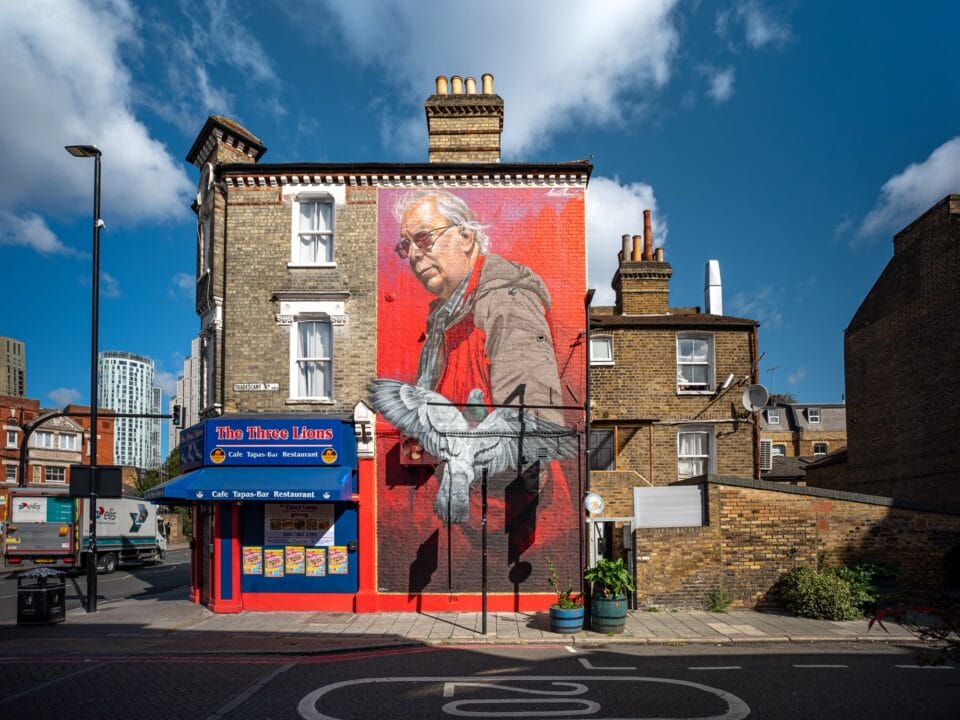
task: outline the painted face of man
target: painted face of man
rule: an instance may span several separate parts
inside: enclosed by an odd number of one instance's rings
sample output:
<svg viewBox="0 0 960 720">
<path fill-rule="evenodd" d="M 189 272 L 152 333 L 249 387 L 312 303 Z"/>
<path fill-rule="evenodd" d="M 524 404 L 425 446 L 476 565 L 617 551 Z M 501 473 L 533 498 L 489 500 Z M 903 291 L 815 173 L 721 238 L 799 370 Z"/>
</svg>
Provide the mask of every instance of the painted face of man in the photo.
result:
<svg viewBox="0 0 960 720">
<path fill-rule="evenodd" d="M 438 211 L 434 200 L 428 199 L 409 208 L 402 215 L 400 228 L 403 245 L 407 246 L 408 261 L 414 274 L 427 290 L 442 299 L 447 299 L 470 273 L 475 263 L 478 253 L 472 231 L 454 225 Z"/>
</svg>

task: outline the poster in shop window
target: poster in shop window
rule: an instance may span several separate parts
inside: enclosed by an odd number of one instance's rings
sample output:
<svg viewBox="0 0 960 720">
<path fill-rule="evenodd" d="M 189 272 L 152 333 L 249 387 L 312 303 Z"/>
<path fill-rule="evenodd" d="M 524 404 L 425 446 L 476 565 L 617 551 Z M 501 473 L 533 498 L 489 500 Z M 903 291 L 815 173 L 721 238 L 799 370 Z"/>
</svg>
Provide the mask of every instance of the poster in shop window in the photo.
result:
<svg viewBox="0 0 960 720">
<path fill-rule="evenodd" d="M 280 578 L 284 576 L 284 548 L 266 548 L 264 551 L 264 577 Z"/>
<path fill-rule="evenodd" d="M 312 577 L 322 577 L 326 575 L 326 549 L 322 547 L 317 548 L 310 547 L 306 549 L 306 575 Z"/>
<path fill-rule="evenodd" d="M 305 548 L 302 546 L 287 546 L 285 550 L 286 574 L 304 574 L 305 570 Z"/>
<path fill-rule="evenodd" d="M 328 571 L 330 575 L 343 574 L 348 574 L 348 555 L 346 546 L 330 546 L 328 549 Z"/>
<path fill-rule="evenodd" d="M 242 550 L 243 564 L 243 574 L 248 575 L 263 575 L 263 558 L 261 546 L 244 546 Z"/>
<path fill-rule="evenodd" d="M 264 545 L 288 545 L 312 547 L 329 546 L 334 543 L 334 506 L 328 503 L 303 504 L 293 503 L 267 503 L 265 507 Z"/>
</svg>

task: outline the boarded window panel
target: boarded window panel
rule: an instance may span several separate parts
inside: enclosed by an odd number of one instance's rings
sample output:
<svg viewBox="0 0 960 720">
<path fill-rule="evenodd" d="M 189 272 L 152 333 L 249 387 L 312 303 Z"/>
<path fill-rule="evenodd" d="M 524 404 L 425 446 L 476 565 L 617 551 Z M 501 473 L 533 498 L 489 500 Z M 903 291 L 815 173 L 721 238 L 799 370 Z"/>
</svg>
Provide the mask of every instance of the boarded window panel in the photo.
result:
<svg viewBox="0 0 960 720">
<path fill-rule="evenodd" d="M 634 487 L 634 527 L 647 528 L 690 527 L 704 525 L 705 514 L 704 512 L 703 485 L 686 485 L 682 486 L 654 487 Z"/>
</svg>

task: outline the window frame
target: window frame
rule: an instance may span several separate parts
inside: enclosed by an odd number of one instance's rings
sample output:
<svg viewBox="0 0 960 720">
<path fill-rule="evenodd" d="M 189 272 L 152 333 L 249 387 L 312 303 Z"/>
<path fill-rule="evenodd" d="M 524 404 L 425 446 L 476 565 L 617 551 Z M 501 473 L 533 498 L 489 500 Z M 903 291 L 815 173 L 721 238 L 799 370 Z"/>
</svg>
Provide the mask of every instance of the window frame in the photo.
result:
<svg viewBox="0 0 960 720">
<path fill-rule="evenodd" d="M 590 430 L 589 447 L 590 451 L 589 462 L 589 468 L 591 472 L 597 471 L 599 472 L 616 471 L 617 467 L 616 438 L 616 432 L 615 428 L 600 427 L 592 427 Z M 600 449 L 609 450 L 609 461 L 605 467 L 601 467 L 599 462 L 594 459 L 602 456 L 595 451 Z M 594 444 L 594 435 L 598 436 L 603 435 L 604 439 Z"/>
<path fill-rule="evenodd" d="M 6 429 L 6 449 L 17 449 L 19 445 L 19 440 L 18 435 L 19 431 L 14 429 Z"/>
<path fill-rule="evenodd" d="M 696 395 L 711 394 L 716 390 L 715 373 L 715 338 L 713 333 L 703 332 L 677 332 L 676 337 L 676 362 L 675 366 L 676 376 L 676 394 Z M 708 347 L 707 352 L 707 358 L 705 362 L 682 361 L 681 352 L 681 344 L 682 340 L 701 340 L 706 341 Z M 702 384 L 698 383 L 683 383 L 681 369 L 685 365 L 694 365 L 701 366 L 706 365 L 706 382 Z"/>
<path fill-rule="evenodd" d="M 807 414 L 807 420 L 809 424 L 821 424 L 821 420 L 822 416 L 821 408 L 817 407 L 808 407 L 806 412 Z"/>
<path fill-rule="evenodd" d="M 591 335 L 589 347 L 590 364 L 594 366 L 612 366 L 615 364 L 614 359 L 614 348 L 613 337 L 610 335 Z M 597 357 L 594 352 L 594 343 L 605 345 L 607 349 L 607 357 L 603 358 Z"/>
<path fill-rule="evenodd" d="M 781 417 L 780 410 L 775 408 L 771 408 L 766 410 L 767 419 L 767 423 L 771 425 L 781 425 L 780 419 Z"/>
<path fill-rule="evenodd" d="M 771 443 L 771 458 L 776 457 L 787 457 L 786 453 L 787 449 L 786 444 L 782 443 Z M 778 450 L 782 450 L 782 452 L 778 452 Z"/>
<path fill-rule="evenodd" d="M 677 461 L 677 476 L 679 480 L 683 480 L 704 475 L 712 474 L 715 470 L 715 462 L 716 440 L 714 428 L 709 426 L 695 425 L 678 426 L 676 439 L 677 449 L 676 455 Z M 688 434 L 701 434 L 706 436 L 707 450 L 706 455 L 685 455 L 681 454 L 682 446 L 681 436 Z M 704 473 L 684 474 L 680 470 L 681 463 L 686 459 L 704 459 Z"/>
<path fill-rule="evenodd" d="M 827 455 L 829 452 L 829 447 L 828 443 L 820 441 L 821 442 L 814 442 L 812 446 L 813 457 L 821 457 Z M 818 446 L 822 446 L 823 452 L 818 452 L 817 450 Z"/>
<path fill-rule="evenodd" d="M 302 193 L 293 197 L 291 217 L 291 249 L 288 267 L 295 268 L 313 268 L 336 267 L 335 239 L 336 235 L 336 198 L 331 193 L 317 190 Z M 301 231 L 301 206 L 307 204 L 324 204 L 330 207 L 330 216 L 329 229 L 320 231 Z M 301 259 L 301 238 L 305 235 L 310 235 L 318 237 L 328 237 L 329 243 L 328 260 L 313 262 L 308 262 Z"/>
<path fill-rule="evenodd" d="M 66 451 L 77 452 L 79 448 L 78 437 L 75 433 L 59 433 L 57 441 L 57 448 Z"/>
<path fill-rule="evenodd" d="M 48 465 L 44 466 L 43 477 L 44 483 L 57 484 L 65 484 L 67 480 L 66 477 L 66 468 L 61 466 L 52 466 Z M 62 476 L 61 479 L 54 479 L 50 477 L 51 471 L 56 471 L 55 475 Z"/>
<path fill-rule="evenodd" d="M 10 464 L 6 464 L 4 473 L 4 482 L 16 484 L 18 479 L 18 469 L 17 465 Z"/>
<path fill-rule="evenodd" d="M 334 365 L 335 359 L 334 336 L 334 324 L 331 318 L 325 314 L 305 314 L 296 316 L 291 325 L 290 340 L 290 376 L 289 399 L 293 402 L 311 402 L 334 403 Z M 300 326 L 306 323 L 321 323 L 327 326 L 329 334 L 329 357 L 305 357 L 301 358 L 299 352 Z M 326 395 L 300 395 L 300 363 L 327 363 L 329 368 Z"/>
</svg>

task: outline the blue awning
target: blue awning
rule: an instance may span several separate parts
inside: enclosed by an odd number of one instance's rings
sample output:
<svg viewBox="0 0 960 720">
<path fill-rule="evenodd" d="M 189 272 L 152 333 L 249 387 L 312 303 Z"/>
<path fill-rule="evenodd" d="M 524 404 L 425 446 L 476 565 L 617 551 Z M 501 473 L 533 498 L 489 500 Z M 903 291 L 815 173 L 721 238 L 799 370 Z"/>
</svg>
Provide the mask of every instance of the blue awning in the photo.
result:
<svg viewBox="0 0 960 720">
<path fill-rule="evenodd" d="M 179 476 L 147 490 L 145 497 L 153 501 L 174 500 L 205 501 L 215 500 L 236 501 L 242 500 L 251 501 L 319 502 L 350 501 L 352 494 L 352 469 L 348 467 L 205 467 Z"/>
</svg>

